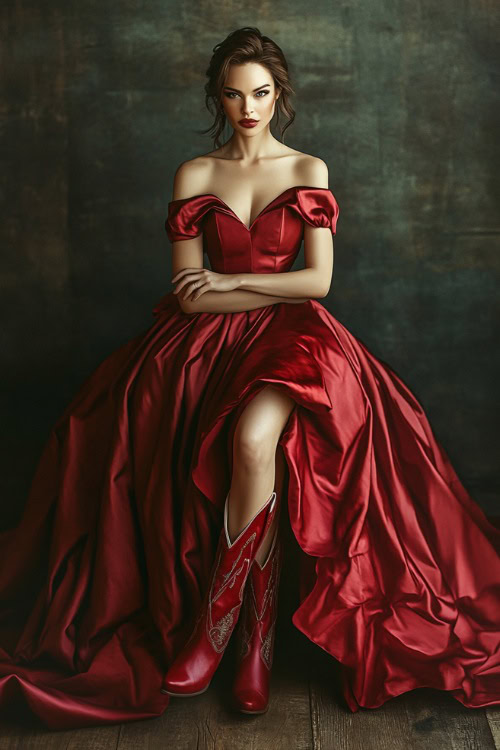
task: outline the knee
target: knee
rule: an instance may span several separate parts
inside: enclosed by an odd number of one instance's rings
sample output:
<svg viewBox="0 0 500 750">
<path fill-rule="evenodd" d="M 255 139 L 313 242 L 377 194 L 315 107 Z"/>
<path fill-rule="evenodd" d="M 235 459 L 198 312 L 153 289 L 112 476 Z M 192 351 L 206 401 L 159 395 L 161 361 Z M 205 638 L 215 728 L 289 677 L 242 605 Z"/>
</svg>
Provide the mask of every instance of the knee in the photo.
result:
<svg viewBox="0 0 500 750">
<path fill-rule="evenodd" d="M 268 466 L 275 461 L 276 442 L 273 437 L 263 434 L 261 430 L 257 430 L 249 428 L 236 429 L 234 437 L 234 450 L 235 456 L 239 462 L 245 466 L 250 471 L 258 471 L 267 470 Z"/>
</svg>

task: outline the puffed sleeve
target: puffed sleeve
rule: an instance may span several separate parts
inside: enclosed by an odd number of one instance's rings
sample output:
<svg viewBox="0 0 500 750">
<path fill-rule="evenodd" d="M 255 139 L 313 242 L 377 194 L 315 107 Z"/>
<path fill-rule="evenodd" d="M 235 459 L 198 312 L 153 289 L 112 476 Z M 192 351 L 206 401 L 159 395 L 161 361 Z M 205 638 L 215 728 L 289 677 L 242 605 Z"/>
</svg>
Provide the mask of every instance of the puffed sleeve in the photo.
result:
<svg viewBox="0 0 500 750">
<path fill-rule="evenodd" d="M 205 195 L 201 195 L 188 198 L 171 201 L 168 205 L 168 211 L 167 218 L 165 222 L 165 229 L 170 242 L 191 239 L 201 234 L 205 218 L 208 212 L 216 202 L 213 196 Z"/>
<path fill-rule="evenodd" d="M 334 236 L 336 232 L 336 226 L 339 213 L 339 207 L 333 194 L 329 189 L 319 188 L 302 188 L 296 192 L 296 199 L 289 208 L 293 209 L 309 224 L 316 227 L 329 227 Z"/>
</svg>

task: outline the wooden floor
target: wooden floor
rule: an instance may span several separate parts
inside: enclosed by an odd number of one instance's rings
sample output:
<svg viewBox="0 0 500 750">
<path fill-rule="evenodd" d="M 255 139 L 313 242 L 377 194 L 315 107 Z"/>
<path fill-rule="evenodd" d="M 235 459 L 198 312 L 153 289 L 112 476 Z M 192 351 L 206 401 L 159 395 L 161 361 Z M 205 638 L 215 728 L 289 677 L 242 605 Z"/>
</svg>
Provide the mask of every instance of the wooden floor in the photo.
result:
<svg viewBox="0 0 500 750">
<path fill-rule="evenodd" d="M 4 719 L 0 726 L 0 750 L 134 750 L 202 750 L 310 750 L 481 750 L 500 749 L 500 710 L 467 709 L 447 694 L 438 691 L 420 690 L 393 699 L 380 708 L 352 713 L 345 707 L 340 692 L 336 662 L 321 649 L 313 644 L 290 623 L 287 602 L 280 608 L 279 627 L 272 678 L 272 695 L 268 712 L 259 716 L 240 715 L 232 709 L 230 692 L 235 640 L 231 640 L 208 691 L 198 697 L 182 699 L 173 698 L 163 715 L 159 718 L 111 726 L 53 732 L 34 722 L 8 723 Z"/>
</svg>

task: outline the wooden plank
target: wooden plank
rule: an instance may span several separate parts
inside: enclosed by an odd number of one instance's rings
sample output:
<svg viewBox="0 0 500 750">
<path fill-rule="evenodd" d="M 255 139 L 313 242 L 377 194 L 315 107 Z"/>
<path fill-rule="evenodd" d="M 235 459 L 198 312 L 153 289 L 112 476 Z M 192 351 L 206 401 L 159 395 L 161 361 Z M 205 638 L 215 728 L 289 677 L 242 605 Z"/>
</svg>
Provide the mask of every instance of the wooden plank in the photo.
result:
<svg viewBox="0 0 500 750">
<path fill-rule="evenodd" d="M 353 713 L 346 707 L 341 694 L 338 668 L 334 659 L 321 649 L 315 648 L 319 653 L 315 655 L 311 653 L 309 660 L 311 670 L 310 691 L 312 725 L 313 725 L 314 750 L 409 750 L 411 746 L 411 736 L 403 700 L 399 698 L 388 701 L 381 709 L 363 710 Z"/>
<path fill-rule="evenodd" d="M 493 739 L 494 745 L 496 750 L 500 750 L 500 708 L 494 708 L 485 709 L 485 713 L 489 726 Z"/>
<path fill-rule="evenodd" d="M 415 750 L 448 750 L 494 750 L 495 747 L 484 709 L 468 709 L 446 692 L 434 690 L 416 690 L 404 697 L 408 719 L 411 730 L 412 743 L 411 747 Z"/>
<path fill-rule="evenodd" d="M 46 728 L 31 715 L 26 714 L 22 718 L 19 712 L 16 721 L 2 721 L 0 728 L 0 750 L 114 750 L 117 746 L 120 730 L 120 725 L 101 726 L 85 728 L 75 730 L 53 731 Z"/>
</svg>

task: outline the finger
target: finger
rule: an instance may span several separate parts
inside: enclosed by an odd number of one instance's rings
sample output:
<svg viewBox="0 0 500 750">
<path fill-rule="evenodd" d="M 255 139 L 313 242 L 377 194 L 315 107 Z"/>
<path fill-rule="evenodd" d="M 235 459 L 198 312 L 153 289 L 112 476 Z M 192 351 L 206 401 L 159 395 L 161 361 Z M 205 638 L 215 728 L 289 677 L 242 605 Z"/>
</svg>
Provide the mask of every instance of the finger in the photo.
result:
<svg viewBox="0 0 500 750">
<path fill-rule="evenodd" d="M 178 272 L 171 278 L 171 282 L 174 283 L 175 283 L 175 281 L 181 278 L 188 270 L 189 269 L 180 269 L 182 270 Z"/>
<path fill-rule="evenodd" d="M 178 272 L 171 278 L 171 282 L 173 283 L 187 273 L 195 271 L 201 269 L 189 268 L 186 268 L 182 269 Z"/>
<path fill-rule="evenodd" d="M 185 276 L 176 286 L 174 293 L 179 293 L 185 286 L 187 284 L 200 279 L 200 273 L 193 273 L 193 274 Z"/>
<path fill-rule="evenodd" d="M 191 299 L 197 298 L 193 295 L 198 292 L 199 289 L 206 287 L 206 284 L 200 283 L 200 281 L 191 283 L 186 289 L 186 292 L 183 298 L 184 299 L 191 297 Z"/>
<path fill-rule="evenodd" d="M 196 282 L 192 283 L 191 283 L 186 286 L 185 291 L 183 295 L 183 299 L 186 300 L 192 293 L 197 287 Z"/>
<path fill-rule="evenodd" d="M 195 291 L 193 295 L 192 300 L 193 301 L 200 297 L 203 293 L 207 292 L 210 288 L 210 284 L 207 282 L 200 287 Z"/>
</svg>

